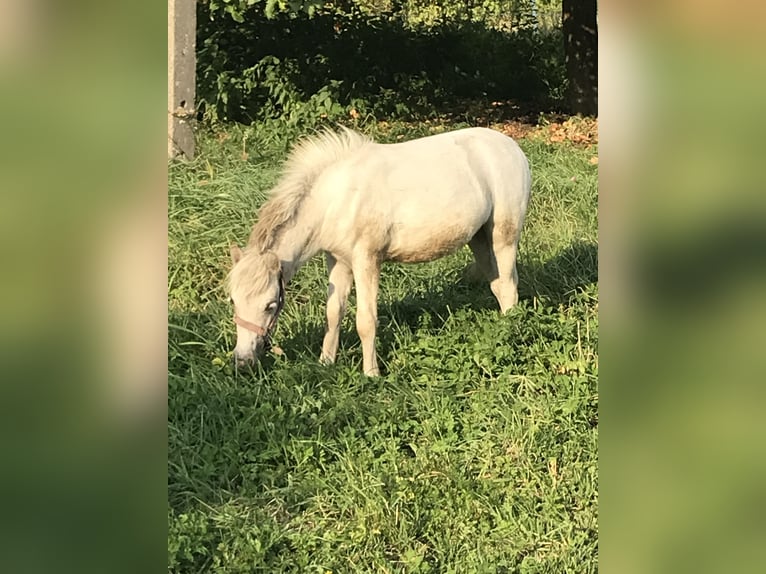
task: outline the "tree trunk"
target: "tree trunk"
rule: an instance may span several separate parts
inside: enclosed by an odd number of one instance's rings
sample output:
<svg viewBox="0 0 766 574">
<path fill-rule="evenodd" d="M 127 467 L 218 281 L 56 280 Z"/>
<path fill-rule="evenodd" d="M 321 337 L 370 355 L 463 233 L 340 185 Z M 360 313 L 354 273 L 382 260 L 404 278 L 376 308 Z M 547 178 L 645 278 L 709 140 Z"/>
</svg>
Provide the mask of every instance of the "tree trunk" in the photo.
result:
<svg viewBox="0 0 766 574">
<path fill-rule="evenodd" d="M 562 18 L 566 63 L 566 68 L 569 85 L 568 99 L 571 111 L 576 114 L 596 116 L 598 109 L 598 92 L 597 25 L 597 0 L 562 0 Z"/>
</svg>

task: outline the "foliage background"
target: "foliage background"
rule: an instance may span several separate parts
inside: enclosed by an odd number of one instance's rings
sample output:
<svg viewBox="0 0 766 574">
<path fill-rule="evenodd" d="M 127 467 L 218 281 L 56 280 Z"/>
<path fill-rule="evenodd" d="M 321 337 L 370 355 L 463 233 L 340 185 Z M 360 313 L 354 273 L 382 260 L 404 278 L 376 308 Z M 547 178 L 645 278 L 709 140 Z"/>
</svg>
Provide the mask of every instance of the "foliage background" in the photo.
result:
<svg viewBox="0 0 766 574">
<path fill-rule="evenodd" d="M 198 100 L 204 116 L 211 120 L 251 121 L 281 117 L 289 124 L 304 125 L 321 118 L 334 119 L 356 114 L 390 118 L 428 118 L 463 105 L 464 100 L 514 100 L 537 109 L 562 109 L 566 88 L 563 43 L 560 27 L 561 0 L 426 1 L 420 0 L 352 0 L 328 2 L 284 2 L 248 0 L 202 0 L 198 5 Z"/>
</svg>

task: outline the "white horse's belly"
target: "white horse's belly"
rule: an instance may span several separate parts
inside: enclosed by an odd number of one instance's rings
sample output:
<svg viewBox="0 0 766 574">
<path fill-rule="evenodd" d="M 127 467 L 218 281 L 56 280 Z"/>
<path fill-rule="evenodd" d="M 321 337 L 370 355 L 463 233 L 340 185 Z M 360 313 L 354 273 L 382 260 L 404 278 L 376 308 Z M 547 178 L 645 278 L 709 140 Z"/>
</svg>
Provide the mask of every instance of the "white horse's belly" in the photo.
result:
<svg viewBox="0 0 766 574">
<path fill-rule="evenodd" d="M 465 203 L 461 204 L 452 203 L 447 209 L 437 209 L 435 205 L 420 205 L 417 209 L 395 210 L 392 222 L 387 228 L 384 248 L 381 254 L 385 259 L 402 262 L 422 262 L 434 260 L 452 253 L 467 243 L 487 220 L 489 208 L 485 205 L 479 206 Z"/>
<path fill-rule="evenodd" d="M 468 230 L 464 227 L 448 225 L 434 228 L 428 232 L 408 233 L 393 233 L 388 245 L 381 254 L 382 258 L 386 260 L 409 263 L 413 263 L 431 261 L 450 254 L 454 252 L 467 243 L 475 233 L 475 230 Z"/>
</svg>

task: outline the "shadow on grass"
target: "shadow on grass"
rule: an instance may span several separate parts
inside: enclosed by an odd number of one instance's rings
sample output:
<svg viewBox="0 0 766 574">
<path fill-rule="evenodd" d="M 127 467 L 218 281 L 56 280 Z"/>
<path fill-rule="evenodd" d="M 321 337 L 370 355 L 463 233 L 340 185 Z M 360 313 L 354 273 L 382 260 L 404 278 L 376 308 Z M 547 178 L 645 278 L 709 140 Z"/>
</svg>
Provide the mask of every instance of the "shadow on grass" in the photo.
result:
<svg viewBox="0 0 766 574">
<path fill-rule="evenodd" d="M 519 287 L 520 299 L 530 299 L 534 297 L 547 299 L 551 304 L 568 304 L 575 295 L 584 288 L 597 283 L 598 279 L 598 246 L 594 243 L 578 241 L 573 243 L 550 260 L 543 262 L 533 261 L 519 264 L 520 285 Z"/>
<path fill-rule="evenodd" d="M 194 353 L 194 349 L 203 349 L 211 352 L 216 346 L 220 328 L 215 318 L 209 314 L 196 312 L 169 312 L 168 317 L 168 369 L 174 373 L 174 367 L 183 363 L 186 356 Z"/>
<path fill-rule="evenodd" d="M 441 328 L 455 309 L 468 309 L 473 311 L 498 310 L 498 305 L 487 282 L 449 281 L 445 280 L 431 292 L 413 294 L 387 304 L 379 304 L 378 352 L 389 353 L 395 344 L 395 325 L 405 326 L 413 330 L 418 328 L 425 313 L 429 314 L 431 328 Z M 529 261 L 519 263 L 519 300 L 543 299 L 551 305 L 568 304 L 578 292 L 598 281 L 598 247 L 595 243 L 575 242 L 545 262 Z M 325 325 L 310 320 L 298 322 L 289 335 L 276 333 L 275 344 L 282 346 L 293 359 L 319 360 Z M 195 340 L 200 341 L 200 346 L 209 347 L 220 326 L 203 314 L 182 317 L 170 316 L 169 342 L 177 352 L 181 345 L 194 345 Z M 360 345 L 356 332 L 354 312 L 349 312 L 341 333 L 341 353 Z M 276 359 L 268 353 L 261 362 L 265 368 L 271 367 Z M 194 332 L 183 325 L 194 325 Z"/>
<path fill-rule="evenodd" d="M 437 283 L 430 293 L 416 293 L 386 304 L 379 302 L 378 309 L 379 328 L 377 335 L 377 348 L 381 356 L 388 356 L 396 345 L 396 325 L 414 330 L 418 328 L 424 315 L 428 313 L 430 328 L 440 329 L 455 310 L 464 309 L 480 312 L 488 310 L 499 311 L 498 304 L 491 291 L 488 282 L 463 279 L 454 282 L 445 279 L 443 283 Z M 552 258 L 544 262 L 530 261 L 519 263 L 519 301 L 541 299 L 551 305 L 566 305 L 583 289 L 598 282 L 598 244 L 578 241 L 565 248 Z M 292 356 L 301 355 L 314 360 L 318 360 L 324 334 L 324 325 L 306 321 L 298 325 L 290 336 L 277 338 L 279 342 Z M 347 350 L 357 348 L 360 344 L 355 328 L 355 314 L 351 310 L 345 319 L 340 338 L 340 356 L 348 356 Z"/>
<path fill-rule="evenodd" d="M 220 354 L 223 343 L 219 325 L 213 318 L 200 314 L 171 315 L 169 370 L 177 376 L 169 397 L 169 419 L 172 429 L 170 444 L 169 505 L 179 514 L 202 502 L 213 506 L 256 487 L 283 488 L 301 457 L 296 450 L 303 440 L 315 440 L 320 434 L 329 443 L 351 431 L 362 432 L 383 414 L 390 420 L 409 421 L 413 404 L 406 381 L 397 386 L 384 375 L 382 379 L 365 379 L 361 374 L 360 350 L 352 313 L 345 323 L 337 366 L 325 367 L 318 365 L 324 326 L 312 320 L 300 320 L 292 325 L 290 332 L 279 333 L 275 342 L 284 348 L 289 361 L 270 355 L 250 374 L 235 375 L 210 366 L 210 355 Z M 424 312 L 430 315 L 429 328 L 440 328 L 455 309 L 497 312 L 497 304 L 486 283 L 452 282 L 445 278 L 428 294 L 412 295 L 381 306 L 378 354 L 383 360 L 394 352 L 398 344 L 396 325 L 417 329 Z M 598 279 L 597 244 L 578 242 L 571 245 L 546 262 L 529 262 L 520 266 L 521 300 L 543 299 L 546 305 L 568 304 L 580 290 L 593 285 Z M 314 483 L 308 480 L 305 495 L 309 497 Z M 410 431 L 398 429 L 404 438 Z M 330 450 L 323 455 L 332 458 Z"/>
<path fill-rule="evenodd" d="M 383 357 L 389 356 L 397 344 L 395 325 L 404 326 L 414 330 L 420 325 L 424 314 L 429 314 L 429 328 L 440 329 L 456 309 L 467 309 L 478 312 L 489 310 L 499 312 L 499 306 L 486 281 L 469 282 L 466 278 L 455 282 L 446 281 L 430 293 L 419 293 L 394 301 L 388 305 L 379 305 L 379 327 L 377 339 L 378 354 Z M 575 242 L 547 261 L 519 263 L 519 301 L 539 299 L 550 305 L 568 305 L 581 290 L 598 282 L 598 247 L 595 243 Z M 341 338 L 342 346 L 358 344 L 358 338 L 353 327 L 343 331 Z M 320 346 L 323 330 L 312 330 L 312 334 Z"/>
<path fill-rule="evenodd" d="M 518 266 L 519 278 L 519 300 L 530 300 L 534 297 L 543 298 L 554 304 L 567 304 L 580 290 L 598 282 L 598 248 L 596 244 L 577 241 L 546 262 L 520 262 Z M 386 308 L 379 307 L 379 318 L 389 318 L 399 324 L 417 327 L 423 313 L 427 312 L 437 318 L 435 326 L 440 327 L 453 309 L 470 309 L 476 311 L 499 308 L 487 281 L 468 282 L 465 278 L 455 282 L 446 282 L 432 293 L 409 296 L 394 302 Z"/>
</svg>

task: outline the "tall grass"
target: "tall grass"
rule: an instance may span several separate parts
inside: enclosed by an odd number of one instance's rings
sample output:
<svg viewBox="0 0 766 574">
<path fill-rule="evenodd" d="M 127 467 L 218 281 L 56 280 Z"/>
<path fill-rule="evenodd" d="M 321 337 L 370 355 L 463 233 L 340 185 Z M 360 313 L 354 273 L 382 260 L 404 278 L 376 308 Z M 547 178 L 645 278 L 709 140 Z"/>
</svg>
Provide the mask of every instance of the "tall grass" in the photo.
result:
<svg viewBox="0 0 766 574">
<path fill-rule="evenodd" d="M 597 167 L 588 163 L 595 150 L 522 139 L 534 173 L 533 196 L 519 254 L 520 304 L 502 317 L 487 285 L 466 282 L 462 272 L 472 258 L 467 248 L 444 260 L 417 266 L 385 265 L 380 289 L 378 353 L 384 377 L 370 380 L 361 375 L 361 348 L 353 327 L 353 301 L 342 333 L 338 364 L 328 367 L 318 364 L 324 320 L 325 270 L 322 258 L 311 260 L 292 281 L 275 339 L 286 355 L 269 357 L 252 372 L 233 372 L 229 360 L 235 331 L 221 282 L 229 268 L 228 243 L 246 241 L 256 211 L 274 182 L 286 147 L 277 134 L 269 144 L 265 134 L 236 129 L 205 137 L 197 160 L 170 166 L 168 567 L 174 572 L 592 572 L 597 570 L 597 341 Z M 384 138 L 423 136 L 425 127 L 386 131 Z"/>
</svg>

